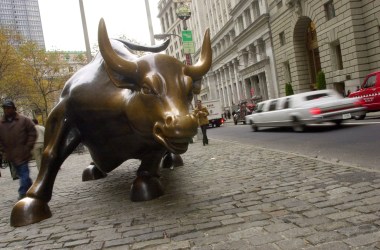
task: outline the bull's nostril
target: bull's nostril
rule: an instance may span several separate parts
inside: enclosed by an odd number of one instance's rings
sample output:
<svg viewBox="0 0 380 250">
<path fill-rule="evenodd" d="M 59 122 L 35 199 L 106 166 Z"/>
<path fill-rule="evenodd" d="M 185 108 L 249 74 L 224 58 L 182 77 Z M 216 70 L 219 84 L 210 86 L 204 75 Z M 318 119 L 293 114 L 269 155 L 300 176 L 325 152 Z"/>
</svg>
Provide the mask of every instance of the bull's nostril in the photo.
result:
<svg viewBox="0 0 380 250">
<path fill-rule="evenodd" d="M 172 116 L 168 116 L 166 119 L 166 123 L 165 121 L 166 125 L 171 125 L 173 122 L 173 117 Z"/>
</svg>

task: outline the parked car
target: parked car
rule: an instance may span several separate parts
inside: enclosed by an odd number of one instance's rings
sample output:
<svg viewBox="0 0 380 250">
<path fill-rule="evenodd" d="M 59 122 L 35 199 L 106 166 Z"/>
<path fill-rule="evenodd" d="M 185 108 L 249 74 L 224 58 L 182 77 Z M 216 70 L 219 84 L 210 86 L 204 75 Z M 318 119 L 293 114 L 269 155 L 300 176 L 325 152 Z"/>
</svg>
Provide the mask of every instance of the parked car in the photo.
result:
<svg viewBox="0 0 380 250">
<path fill-rule="evenodd" d="M 362 115 L 366 113 L 363 100 L 360 98 L 343 98 L 337 91 L 330 89 L 322 90 L 307 92 L 261 102 L 257 104 L 256 112 L 250 115 L 246 116 L 246 123 L 250 124 L 254 132 L 257 131 L 259 127 L 292 127 L 294 131 L 301 132 L 304 130 L 306 125 L 314 123 L 333 122 L 337 125 L 341 124 L 344 119 L 349 119 L 354 115 Z"/>
<path fill-rule="evenodd" d="M 364 101 L 364 106 L 367 107 L 367 112 L 371 112 L 380 111 L 380 71 L 377 71 L 367 75 L 364 81 L 360 87 L 358 91 L 352 92 L 349 96 L 350 98 L 354 98 L 361 97 Z M 358 116 L 354 116 L 355 119 L 364 119 L 366 115 L 367 114 L 365 114 Z"/>
</svg>

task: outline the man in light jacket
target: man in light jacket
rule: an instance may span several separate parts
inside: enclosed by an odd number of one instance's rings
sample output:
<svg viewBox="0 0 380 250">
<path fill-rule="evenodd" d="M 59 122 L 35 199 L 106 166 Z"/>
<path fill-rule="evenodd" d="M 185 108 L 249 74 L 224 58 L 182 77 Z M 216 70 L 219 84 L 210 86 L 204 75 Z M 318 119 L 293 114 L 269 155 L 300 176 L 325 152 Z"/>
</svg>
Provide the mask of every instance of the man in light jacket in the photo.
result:
<svg viewBox="0 0 380 250">
<path fill-rule="evenodd" d="M 20 199 L 24 198 L 28 189 L 32 186 L 32 181 L 29 175 L 29 168 L 28 163 L 31 157 L 31 153 L 37 136 L 35 126 L 31 119 L 17 113 L 15 105 L 12 101 L 6 100 L 2 105 L 4 115 L 0 122 L 0 150 L 4 152 L 5 158 L 15 167 L 20 180 L 20 186 L 18 191 Z"/>
<path fill-rule="evenodd" d="M 208 117 L 209 113 L 206 107 L 202 106 L 202 104 L 201 100 L 197 100 L 197 105 L 193 113 L 196 118 L 197 116 L 199 126 L 200 126 L 202 131 L 203 137 L 203 146 L 207 145 L 208 144 L 207 129 L 209 125 L 209 121 L 207 115 Z"/>
<path fill-rule="evenodd" d="M 33 150 L 33 156 L 36 161 L 36 165 L 38 170 L 40 170 L 41 164 L 42 155 L 44 147 L 44 137 L 45 127 L 39 124 L 37 119 L 32 119 L 33 123 L 34 122 L 37 133 L 37 137 Z"/>
</svg>

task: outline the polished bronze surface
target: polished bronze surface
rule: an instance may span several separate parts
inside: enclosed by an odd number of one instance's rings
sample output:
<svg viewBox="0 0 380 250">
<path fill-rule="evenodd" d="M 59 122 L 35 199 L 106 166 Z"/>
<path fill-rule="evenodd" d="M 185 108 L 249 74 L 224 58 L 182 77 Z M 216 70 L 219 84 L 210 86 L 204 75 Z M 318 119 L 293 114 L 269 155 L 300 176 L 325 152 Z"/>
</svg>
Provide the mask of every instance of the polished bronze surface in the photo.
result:
<svg viewBox="0 0 380 250">
<path fill-rule="evenodd" d="M 59 102 L 48 117 L 45 133 L 45 147 L 42 159 L 42 165 L 36 180 L 27 193 L 27 197 L 19 201 L 13 208 L 11 216 L 11 226 L 21 226 L 31 224 L 52 217 L 48 204 L 52 196 L 52 191 L 57 173 L 64 161 L 80 143 L 86 145 L 94 162 L 83 172 L 83 180 L 90 180 L 104 178 L 111 171 L 128 159 L 140 159 L 141 163 L 131 189 L 131 200 L 136 201 L 144 201 L 156 198 L 163 194 L 163 188 L 160 182 L 158 172 L 162 157 L 168 152 L 175 155 L 174 162 L 181 163 L 180 154 L 186 152 L 190 139 L 196 134 L 198 125 L 195 117 L 188 111 L 194 93 L 199 93 L 199 85 L 195 84 L 210 68 L 212 59 L 209 30 L 206 31 L 199 61 L 193 66 L 185 65 L 176 59 L 165 54 L 154 53 L 138 57 L 130 52 L 125 43 L 109 39 L 104 21 L 100 19 L 98 35 L 100 52 L 93 61 L 74 74 L 65 85 Z M 151 50 L 159 50 L 166 45 Z"/>
</svg>

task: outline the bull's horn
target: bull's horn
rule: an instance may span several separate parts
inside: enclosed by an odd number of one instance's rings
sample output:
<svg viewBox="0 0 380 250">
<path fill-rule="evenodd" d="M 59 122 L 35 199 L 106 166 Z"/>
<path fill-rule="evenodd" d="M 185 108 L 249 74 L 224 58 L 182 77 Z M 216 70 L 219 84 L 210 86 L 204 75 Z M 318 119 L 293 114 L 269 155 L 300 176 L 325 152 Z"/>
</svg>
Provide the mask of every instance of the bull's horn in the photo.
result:
<svg viewBox="0 0 380 250">
<path fill-rule="evenodd" d="M 205 75 L 210 68 L 211 67 L 212 59 L 212 54 L 210 36 L 210 32 L 208 28 L 205 33 L 201 50 L 201 54 L 199 59 L 197 63 L 194 65 L 190 65 L 186 66 L 185 70 L 185 74 L 191 77 L 195 81 L 201 79 L 203 75 Z"/>
<path fill-rule="evenodd" d="M 114 39 L 121 42 L 124 44 L 124 45 L 133 50 L 139 51 L 156 52 L 160 52 L 167 49 L 167 48 L 170 43 L 170 39 L 167 39 L 164 43 L 154 46 L 145 46 L 137 44 L 131 43 L 131 42 L 119 39 Z"/>
<path fill-rule="evenodd" d="M 134 79 L 137 77 L 137 70 L 138 68 L 136 63 L 128 61 L 122 58 L 118 55 L 116 53 L 113 49 L 110 42 L 107 31 L 105 23 L 103 18 L 101 18 L 99 23 L 98 32 L 98 37 L 99 49 L 102 56 L 108 67 L 114 71 L 122 75 L 127 78 Z"/>
</svg>

